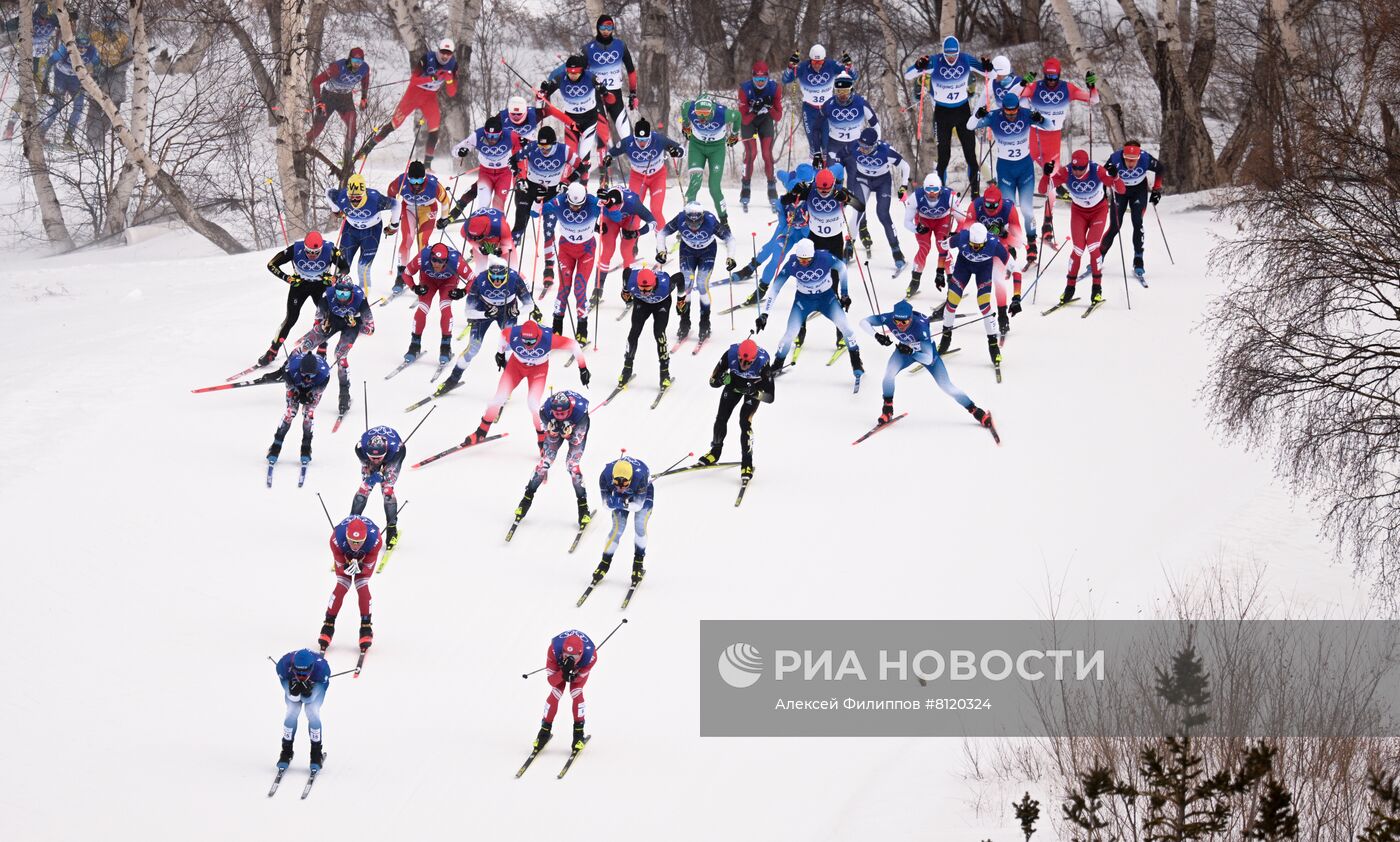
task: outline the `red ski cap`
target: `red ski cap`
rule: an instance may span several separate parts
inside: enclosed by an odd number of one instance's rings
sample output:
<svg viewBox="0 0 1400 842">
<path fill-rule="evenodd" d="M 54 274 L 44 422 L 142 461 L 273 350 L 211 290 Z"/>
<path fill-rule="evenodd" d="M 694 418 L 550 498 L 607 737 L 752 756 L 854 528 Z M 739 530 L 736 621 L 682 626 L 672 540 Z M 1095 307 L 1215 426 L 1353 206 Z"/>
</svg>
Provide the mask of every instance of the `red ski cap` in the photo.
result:
<svg viewBox="0 0 1400 842">
<path fill-rule="evenodd" d="M 1084 169 L 1088 167 L 1089 163 L 1089 157 L 1087 152 L 1082 149 L 1074 151 L 1071 157 L 1071 166 L 1075 169 Z"/>
<path fill-rule="evenodd" d="M 582 655 L 584 646 L 582 639 L 578 634 L 571 634 L 565 639 L 562 649 L 564 655 L 577 658 Z"/>
<path fill-rule="evenodd" d="M 345 533 L 348 541 L 353 542 L 364 542 L 368 536 L 368 527 L 364 520 L 358 517 L 351 517 L 347 523 L 345 529 Z"/>
</svg>

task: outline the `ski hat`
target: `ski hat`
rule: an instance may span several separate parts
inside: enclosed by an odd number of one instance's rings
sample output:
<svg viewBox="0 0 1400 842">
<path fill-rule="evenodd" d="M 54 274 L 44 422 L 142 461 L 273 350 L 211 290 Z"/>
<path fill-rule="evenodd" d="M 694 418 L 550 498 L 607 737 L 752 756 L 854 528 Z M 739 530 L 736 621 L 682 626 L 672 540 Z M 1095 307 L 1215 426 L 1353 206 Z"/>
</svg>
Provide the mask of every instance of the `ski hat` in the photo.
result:
<svg viewBox="0 0 1400 842">
<path fill-rule="evenodd" d="M 430 254 L 430 260 L 433 262 L 446 262 L 449 256 L 449 251 L 447 246 L 443 243 L 439 242 L 431 247 Z"/>
<path fill-rule="evenodd" d="M 1079 149 L 1074 151 L 1071 157 L 1071 167 L 1074 169 L 1086 169 L 1089 165 L 1089 157 L 1087 152 L 1083 149 Z"/>
<path fill-rule="evenodd" d="M 614 187 L 605 187 L 600 190 L 598 195 L 601 203 L 607 206 L 621 205 L 623 201 L 623 195 L 621 189 Z"/>
<path fill-rule="evenodd" d="M 421 160 L 415 160 L 410 163 L 407 169 L 407 175 L 408 179 L 412 180 L 416 179 L 421 180 L 426 177 L 426 166 Z"/>
<path fill-rule="evenodd" d="M 836 180 L 835 176 L 831 169 L 824 169 L 816 173 L 813 185 L 818 192 L 831 191 L 835 186 Z"/>
<path fill-rule="evenodd" d="M 488 235 L 491 223 L 489 218 L 484 214 L 473 214 L 468 220 L 466 227 L 466 234 L 469 239 L 476 240 L 482 239 Z"/>
<path fill-rule="evenodd" d="M 751 338 L 747 338 L 738 345 L 738 349 L 737 356 L 740 363 L 746 366 L 753 363 L 758 357 L 759 347 L 755 341 Z M 810 240 L 804 240 L 800 242 L 805 242 L 810 244 Z"/>
<path fill-rule="evenodd" d="M 1056 57 L 1051 57 L 1044 60 L 1042 71 L 1047 80 L 1057 80 L 1060 76 L 1062 70 L 1060 61 Z"/>
<path fill-rule="evenodd" d="M 644 268 L 638 271 L 635 278 L 637 286 L 642 292 L 650 291 L 656 288 L 657 284 L 656 274 L 653 270 Z"/>
<path fill-rule="evenodd" d="M 714 100 L 707 96 L 702 96 L 693 102 L 693 110 L 698 114 L 702 112 L 713 114 L 716 107 Z"/>
<path fill-rule="evenodd" d="M 596 19 L 595 26 L 595 32 L 599 40 L 608 41 L 612 40 L 612 34 L 616 28 L 615 20 L 610 14 L 602 14 Z M 606 24 L 610 30 L 605 34 L 602 29 Z"/>
<path fill-rule="evenodd" d="M 763 59 L 754 61 L 751 67 L 751 72 L 753 76 L 767 76 L 769 72 L 768 64 Z"/>
<path fill-rule="evenodd" d="M 686 204 L 683 209 L 687 224 L 697 229 L 702 222 L 704 211 L 699 202 L 691 201 Z"/>
<path fill-rule="evenodd" d="M 838 162 L 828 164 L 828 168 L 837 181 L 844 181 L 845 175 L 844 165 Z"/>
<path fill-rule="evenodd" d="M 584 56 L 576 54 L 572 54 L 567 57 L 565 64 L 566 73 L 576 71 L 580 74 L 587 66 L 587 60 Z"/>
<path fill-rule="evenodd" d="M 507 108 L 508 115 L 513 118 L 518 117 L 524 117 L 526 113 L 527 107 L 525 99 L 520 96 L 513 96 L 509 98 Z"/>
<path fill-rule="evenodd" d="M 584 645 L 581 636 L 576 633 L 570 633 L 565 639 L 561 647 L 561 651 L 566 658 L 571 658 L 576 659 L 582 656 Z"/>
<path fill-rule="evenodd" d="M 853 77 L 845 71 L 841 71 L 835 78 L 834 83 L 834 87 L 838 90 L 844 89 L 848 90 L 852 88 L 854 83 Z"/>
<path fill-rule="evenodd" d="M 993 58 L 992 67 L 994 74 L 1001 76 L 1005 76 L 1011 74 L 1011 65 L 1009 59 L 1003 55 L 998 55 Z"/>
<path fill-rule="evenodd" d="M 808 261 L 814 259 L 815 247 L 813 243 L 810 239 L 804 238 L 795 244 L 792 251 L 793 255 L 799 260 Z"/>
<path fill-rule="evenodd" d="M 347 194 L 353 198 L 357 195 L 363 198 L 367 191 L 367 182 L 364 176 L 359 173 L 355 173 L 348 178 L 346 185 Z"/>
<path fill-rule="evenodd" d="M 344 522 L 346 539 L 351 543 L 362 543 L 368 539 L 368 529 L 367 522 L 362 518 L 358 516 L 351 516 Z"/>
<path fill-rule="evenodd" d="M 826 57 L 826 50 L 820 43 L 812 46 L 809 52 L 809 59 L 815 62 L 822 62 Z"/>
<path fill-rule="evenodd" d="M 348 58 L 351 60 L 357 60 L 364 61 L 365 53 L 362 48 L 357 46 L 351 49 L 348 54 Z"/>
<path fill-rule="evenodd" d="M 1019 95 L 1010 91 L 1006 91 L 1002 97 L 1002 108 L 1005 110 L 1015 110 L 1019 108 Z"/>
<path fill-rule="evenodd" d="M 867 148 L 874 147 L 877 143 L 879 139 L 877 130 L 872 127 L 868 127 L 861 131 L 858 142 L 860 146 Z"/>
<path fill-rule="evenodd" d="M 957 55 L 960 51 L 960 42 L 955 36 L 949 35 L 943 41 L 943 52 L 945 55 L 952 54 Z"/>
<path fill-rule="evenodd" d="M 647 139 L 651 137 L 652 129 L 650 122 L 643 118 L 638 120 L 633 127 L 633 137 L 639 139 Z"/>
<path fill-rule="evenodd" d="M 994 184 L 988 186 L 983 192 L 982 198 L 984 206 L 990 210 L 994 211 L 999 208 L 1003 198 L 1002 191 Z"/>
<path fill-rule="evenodd" d="M 631 484 L 634 473 L 632 464 L 627 459 L 619 459 L 614 462 L 611 478 L 614 485 L 618 485 L 625 487 Z"/>
<path fill-rule="evenodd" d="M 897 321 L 906 321 L 912 319 L 913 310 L 912 305 L 906 300 L 902 299 L 895 303 L 892 312 L 893 319 Z"/>
<path fill-rule="evenodd" d="M 505 259 L 497 255 L 492 255 L 488 260 L 486 272 L 488 281 L 494 286 L 498 288 L 504 285 L 509 276 L 509 267 Z"/>
<path fill-rule="evenodd" d="M 455 51 L 455 44 L 452 38 L 444 38 L 439 42 L 438 51 L 451 53 Z"/>
<path fill-rule="evenodd" d="M 537 144 L 553 144 L 557 142 L 557 136 L 555 130 L 549 126 L 542 126 L 538 131 L 536 140 Z"/>
<path fill-rule="evenodd" d="M 499 135 L 503 130 L 503 125 L 498 114 L 493 114 L 484 121 L 483 127 L 487 133 L 493 133 Z"/>
<path fill-rule="evenodd" d="M 1128 139 L 1125 143 L 1122 149 L 1122 154 L 1125 159 L 1130 158 L 1137 159 L 1142 155 L 1141 142 L 1136 139 Z"/>
<path fill-rule="evenodd" d="M 969 242 L 973 245 L 979 247 L 986 243 L 988 234 L 987 228 L 980 221 L 972 224 L 968 230 L 969 236 Z"/>
<path fill-rule="evenodd" d="M 319 231 L 313 230 L 306 233 L 303 242 L 304 249 L 313 252 L 317 252 L 324 246 L 324 240 L 322 235 Z"/>
<path fill-rule="evenodd" d="M 584 204 L 587 198 L 587 188 L 580 182 L 574 182 L 567 187 L 566 196 L 566 201 L 571 206 L 579 206 Z"/>
<path fill-rule="evenodd" d="M 793 172 L 793 176 L 797 182 L 807 183 L 811 183 L 816 174 L 815 168 L 809 163 L 803 163 L 796 167 Z"/>
<path fill-rule="evenodd" d="M 317 657 L 311 650 L 304 648 L 294 652 L 291 662 L 291 669 L 298 674 L 306 675 L 310 673 L 314 667 Z"/>
<path fill-rule="evenodd" d="M 555 393 L 550 399 L 549 404 L 551 413 L 556 420 L 564 420 L 573 414 L 575 406 L 574 400 L 571 394 L 566 391 L 561 391 Z"/>
<path fill-rule="evenodd" d="M 337 282 L 333 288 L 335 297 L 338 302 L 347 303 L 353 299 L 356 285 L 347 278 Z"/>
<path fill-rule="evenodd" d="M 320 364 L 319 357 L 315 353 L 305 352 L 302 355 L 297 368 L 298 373 L 310 376 L 319 373 Z"/>
<path fill-rule="evenodd" d="M 942 182 L 936 172 L 930 172 L 925 178 L 923 182 L 923 187 L 927 190 L 939 190 L 942 186 Z"/>
<path fill-rule="evenodd" d="M 532 319 L 521 325 L 520 332 L 520 337 L 526 344 L 531 345 L 536 344 L 542 337 L 542 328 L 538 323 Z"/>
<path fill-rule="evenodd" d="M 388 437 L 380 433 L 374 433 L 369 439 L 363 449 L 367 456 L 373 460 L 381 460 L 387 456 L 389 449 Z"/>
</svg>

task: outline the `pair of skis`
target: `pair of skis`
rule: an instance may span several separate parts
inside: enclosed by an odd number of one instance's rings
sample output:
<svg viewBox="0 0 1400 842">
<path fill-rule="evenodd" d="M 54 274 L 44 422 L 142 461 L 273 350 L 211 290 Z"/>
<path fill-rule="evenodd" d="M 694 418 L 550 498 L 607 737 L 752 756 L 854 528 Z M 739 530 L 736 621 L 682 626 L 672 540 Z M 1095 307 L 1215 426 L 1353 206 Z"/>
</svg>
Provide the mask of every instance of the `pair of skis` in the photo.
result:
<svg viewBox="0 0 1400 842">
<path fill-rule="evenodd" d="M 684 467 L 672 469 L 657 475 L 658 479 L 662 477 L 695 471 L 700 471 L 742 465 L 738 461 L 724 461 L 711 464 L 694 464 Z M 740 489 L 734 503 L 735 507 L 741 506 L 752 478 L 752 474 L 741 477 Z"/>
<path fill-rule="evenodd" d="M 1079 300 L 1078 295 L 1066 301 L 1062 301 L 1042 312 L 1042 316 L 1047 316 Z M 1080 318 L 1087 318 L 1100 306 L 1107 301 L 1101 298 L 1097 301 L 1093 301 L 1084 312 Z"/>
<path fill-rule="evenodd" d="M 623 600 L 620 606 L 620 610 L 626 610 L 642 580 L 629 581 L 629 585 Z M 595 589 L 603 580 L 601 578 L 590 582 L 576 602 L 576 607 L 581 607 Z"/>
<path fill-rule="evenodd" d="M 546 742 L 537 748 L 533 748 L 530 754 L 514 776 L 519 779 L 527 770 L 548 743 L 547 739 Z M 562 779 L 567 773 L 582 750 L 582 747 L 575 748 L 571 747 L 570 754 L 557 776 L 557 779 Z M 584 747 L 591 739 L 591 735 L 586 735 L 583 740 Z"/>
<path fill-rule="evenodd" d="M 507 432 L 487 436 L 476 441 L 470 438 L 462 443 L 430 456 L 410 467 L 414 469 L 422 467 L 465 449 L 487 442 L 499 439 L 509 435 Z"/>
<path fill-rule="evenodd" d="M 311 770 L 302 791 L 300 798 L 303 800 L 307 799 L 310 794 L 321 768 L 317 768 Z M 287 769 L 284 767 L 279 767 L 275 775 L 274 780 L 268 792 L 268 798 L 273 797 L 276 793 Z M 323 754 L 323 760 L 328 755 Z"/>
<path fill-rule="evenodd" d="M 891 418 L 890 420 L 883 423 L 878 423 L 872 428 L 853 441 L 852 445 L 858 445 L 877 433 L 889 428 L 899 421 L 907 416 L 908 412 L 904 412 Z M 989 416 L 989 422 L 984 426 L 992 436 L 996 444 L 1000 445 L 1001 441 L 999 434 L 993 422 L 991 422 Z"/>
<path fill-rule="evenodd" d="M 305 455 L 301 460 L 297 486 L 299 488 L 304 486 L 311 457 Z M 268 457 L 268 461 L 266 477 L 266 487 L 271 489 L 273 480 L 274 470 L 277 461 L 276 457 Z"/>
<path fill-rule="evenodd" d="M 571 553 L 575 552 L 580 543 L 582 536 L 597 514 L 597 509 L 589 511 L 589 520 L 582 524 L 578 525 L 575 535 L 567 552 Z M 510 542 L 519 526 L 523 520 L 523 515 L 515 517 L 505 536 L 505 542 Z"/>
</svg>

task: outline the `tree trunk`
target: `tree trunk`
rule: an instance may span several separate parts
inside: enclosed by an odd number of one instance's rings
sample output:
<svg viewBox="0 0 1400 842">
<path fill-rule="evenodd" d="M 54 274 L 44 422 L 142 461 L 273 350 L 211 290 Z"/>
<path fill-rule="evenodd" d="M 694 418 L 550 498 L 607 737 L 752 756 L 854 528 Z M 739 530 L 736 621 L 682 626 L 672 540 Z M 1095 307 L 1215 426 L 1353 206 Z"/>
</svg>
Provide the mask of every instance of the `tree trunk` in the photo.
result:
<svg viewBox="0 0 1400 842">
<path fill-rule="evenodd" d="M 173 177 L 159 167 L 144 148 L 136 142 L 136 138 L 111 99 L 100 87 L 84 63 L 76 47 L 74 32 L 64 0 L 53 0 L 53 8 L 59 20 L 62 40 L 67 47 L 78 79 L 93 106 L 102 109 L 130 159 L 142 168 L 148 180 L 152 181 L 186 224 L 229 254 L 244 253 L 247 249 L 220 226 L 202 216 Z M 133 29 L 133 71 L 143 77 L 148 76 L 150 59 L 146 50 L 135 48 L 146 43 L 143 15 L 144 0 L 130 0 L 130 16 Z M 21 21 L 29 19 L 22 10 Z"/>
<path fill-rule="evenodd" d="M 736 83 L 747 78 L 753 61 L 760 59 L 767 61 L 771 69 L 782 66 L 776 45 L 779 29 L 776 9 L 770 0 L 751 0 L 748 12 L 737 33 L 732 53 L 731 79 Z"/>
<path fill-rule="evenodd" d="M 150 98 L 150 62 L 146 60 L 136 61 L 134 57 L 148 55 L 149 40 L 139 8 L 132 8 L 128 21 L 133 62 L 132 92 L 130 106 L 131 123 L 134 141 L 138 147 L 144 148 L 147 143 L 147 123 Z M 129 226 L 129 207 L 132 194 L 137 183 L 138 167 L 130 153 L 124 150 L 124 158 L 117 182 L 108 199 L 106 211 L 106 233 L 110 235 L 121 232 Z"/>
<path fill-rule="evenodd" d="M 890 119 L 881 122 L 889 133 L 886 137 L 897 149 L 905 151 L 910 158 L 911 178 L 918 183 L 920 158 L 911 126 L 911 114 L 917 119 L 917 108 L 901 115 L 897 111 L 903 104 L 900 99 L 902 72 L 899 44 L 893 22 L 888 10 L 885 0 L 872 0 L 872 7 L 880 27 L 883 59 L 886 66 L 880 76 L 880 85 L 884 102 L 884 110 Z"/>
<path fill-rule="evenodd" d="M 1040 17 L 1043 6 L 1043 0 L 1021 0 L 1018 40 L 1022 43 L 1029 43 L 1039 41 L 1041 37 Z"/>
<path fill-rule="evenodd" d="M 795 47 L 804 59 L 807 55 L 808 51 L 813 44 L 818 43 L 819 33 L 823 31 L 822 24 L 822 18 L 825 6 L 825 0 L 809 0 L 804 14 L 799 32 L 799 44 Z"/>
<path fill-rule="evenodd" d="M 29 167 L 29 175 L 34 186 L 45 233 L 49 240 L 65 251 L 71 249 L 74 245 L 63 218 L 62 209 L 50 176 L 45 156 L 44 143 L 39 127 L 36 81 L 29 56 L 33 55 L 33 0 L 21 0 L 19 10 L 19 45 L 17 55 L 19 75 L 19 109 L 23 148 Z"/>
<path fill-rule="evenodd" d="M 651 114 L 656 129 L 669 129 L 670 102 L 671 98 L 668 61 L 670 24 L 668 14 L 668 5 L 660 0 L 640 0 L 641 41 L 639 46 L 638 65 L 639 93 L 643 110 Z"/>
<path fill-rule="evenodd" d="M 956 35 L 957 26 L 958 6 L 957 0 L 942 0 L 942 4 L 939 17 L 940 39 L 949 35 Z M 941 51 L 941 44 L 935 45 L 935 53 Z"/>
<path fill-rule="evenodd" d="M 1082 33 L 1074 16 L 1069 0 L 1051 0 L 1052 7 L 1064 33 L 1069 50 L 1069 59 L 1078 76 L 1082 77 L 1093 68 Z M 1108 135 L 1109 143 L 1116 148 L 1123 144 L 1125 137 L 1122 121 L 1122 108 L 1105 82 L 1100 80 L 1097 87 L 1101 105 L 1099 115 Z"/>
<path fill-rule="evenodd" d="M 154 71 L 160 75 L 185 75 L 193 73 L 203 61 L 204 56 L 213 43 L 218 30 L 216 26 L 201 26 L 194 41 L 188 49 L 173 59 L 165 49 L 154 59 Z"/>
<path fill-rule="evenodd" d="M 308 208 L 308 191 L 304 156 L 300 151 L 304 134 L 302 118 L 308 105 L 310 75 L 308 70 L 307 30 L 310 0 L 280 0 L 281 40 L 278 46 L 280 60 L 278 108 L 274 120 L 276 131 L 275 144 L 277 168 L 289 235 L 298 237 L 309 231 Z"/>
<path fill-rule="evenodd" d="M 712 0 L 689 0 L 688 4 L 692 39 L 704 54 L 706 71 L 704 88 L 711 90 L 727 89 L 732 83 L 729 55 L 722 24 L 722 8 Z"/>
<path fill-rule="evenodd" d="M 587 17 L 587 30 L 591 32 L 594 31 L 596 21 L 598 17 L 605 13 L 605 9 L 603 0 L 586 0 L 585 5 L 585 9 Z M 590 35 L 586 40 L 592 40 Z"/>
<path fill-rule="evenodd" d="M 451 99 L 440 93 L 443 106 L 443 140 L 439 142 L 440 147 L 445 141 L 455 142 L 466 135 L 473 125 L 473 105 L 471 97 L 471 87 L 467 82 L 474 50 L 476 24 L 482 15 L 483 0 L 454 0 L 449 7 L 448 29 L 457 47 L 456 56 L 458 64 L 457 81 L 457 96 Z"/>
<path fill-rule="evenodd" d="M 408 50 L 410 62 L 416 61 L 417 57 L 426 49 L 427 40 L 424 27 L 424 19 L 421 0 L 389 0 L 388 4 L 391 12 L 396 32 L 400 42 Z"/>
</svg>

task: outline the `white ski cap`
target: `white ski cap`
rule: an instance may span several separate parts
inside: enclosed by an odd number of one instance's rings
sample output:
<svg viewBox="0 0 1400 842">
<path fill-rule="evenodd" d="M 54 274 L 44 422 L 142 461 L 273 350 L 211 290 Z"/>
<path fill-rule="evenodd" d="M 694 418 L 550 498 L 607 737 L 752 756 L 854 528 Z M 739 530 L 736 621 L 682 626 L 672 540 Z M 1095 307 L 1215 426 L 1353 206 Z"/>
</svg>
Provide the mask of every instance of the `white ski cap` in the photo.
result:
<svg viewBox="0 0 1400 842">
<path fill-rule="evenodd" d="M 439 42 L 438 49 L 440 51 L 444 51 L 451 52 L 455 51 L 455 42 L 450 38 L 444 38 Z"/>
<path fill-rule="evenodd" d="M 487 264 L 488 269 L 497 267 L 508 268 L 508 263 L 504 258 L 498 255 L 493 255 L 488 258 Z"/>
<path fill-rule="evenodd" d="M 809 52 L 809 58 L 812 60 L 824 60 L 826 57 L 826 50 L 822 45 L 818 44 L 812 46 Z"/>
<path fill-rule="evenodd" d="M 570 184 L 566 192 L 567 202 L 572 205 L 581 205 L 587 200 L 587 189 L 582 183 L 577 182 Z"/>
<path fill-rule="evenodd" d="M 936 172 L 930 172 L 925 178 L 923 182 L 923 187 L 931 189 L 938 189 L 942 187 L 942 182 Z"/>
<path fill-rule="evenodd" d="M 697 201 L 691 201 L 684 206 L 683 210 L 687 215 L 699 214 L 703 213 L 703 206 Z"/>
<path fill-rule="evenodd" d="M 795 244 L 793 248 L 793 255 L 799 259 L 808 260 L 814 258 L 815 248 L 813 242 L 809 239 L 802 239 Z"/>
<path fill-rule="evenodd" d="M 984 224 L 976 222 L 969 227 L 969 241 L 974 244 L 983 244 L 987 242 L 988 231 Z"/>
<path fill-rule="evenodd" d="M 515 116 L 522 116 L 526 113 L 527 107 L 525 99 L 520 96 L 511 96 L 508 101 L 508 114 Z"/>
<path fill-rule="evenodd" d="M 998 55 L 993 58 L 992 65 L 994 73 L 1000 76 L 1010 75 L 1011 71 L 1011 65 L 1009 59 L 1003 55 Z"/>
</svg>

